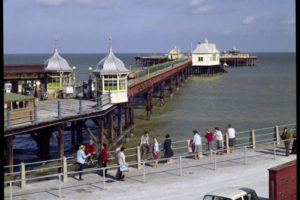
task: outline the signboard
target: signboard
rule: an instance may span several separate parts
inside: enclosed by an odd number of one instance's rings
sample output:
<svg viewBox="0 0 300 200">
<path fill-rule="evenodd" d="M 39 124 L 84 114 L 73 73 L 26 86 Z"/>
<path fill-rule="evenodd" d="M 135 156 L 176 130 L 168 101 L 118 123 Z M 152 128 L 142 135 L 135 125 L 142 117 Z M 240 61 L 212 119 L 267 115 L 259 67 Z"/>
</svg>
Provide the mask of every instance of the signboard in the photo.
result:
<svg viewBox="0 0 300 200">
<path fill-rule="evenodd" d="M 66 92 L 64 93 L 68 94 L 72 94 L 73 92 L 73 87 L 66 87 Z"/>
</svg>

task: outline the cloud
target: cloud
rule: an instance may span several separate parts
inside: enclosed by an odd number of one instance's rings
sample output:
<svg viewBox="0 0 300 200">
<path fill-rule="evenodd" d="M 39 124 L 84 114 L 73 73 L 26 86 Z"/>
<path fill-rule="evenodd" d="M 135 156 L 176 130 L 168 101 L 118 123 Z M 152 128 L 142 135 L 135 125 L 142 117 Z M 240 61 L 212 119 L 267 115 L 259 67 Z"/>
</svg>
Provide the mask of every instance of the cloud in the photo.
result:
<svg viewBox="0 0 300 200">
<path fill-rule="evenodd" d="M 256 16 L 250 16 L 246 17 L 245 19 L 243 19 L 242 23 L 245 24 L 249 24 L 253 23 L 253 22 L 256 18 Z"/>
<path fill-rule="evenodd" d="M 204 0 L 193 0 L 190 2 L 190 6 L 195 6 L 203 3 L 204 2 L 206 1 Z"/>
<path fill-rule="evenodd" d="M 108 7 L 111 5 L 111 1 L 109 0 L 36 0 L 37 3 L 41 5 L 46 7 L 50 7 L 66 5 L 84 6 L 89 6 L 104 7 Z"/>
<path fill-rule="evenodd" d="M 280 24 L 288 25 L 292 25 L 295 24 L 295 19 L 292 19 L 288 18 L 290 19 L 285 19 L 281 21 L 280 20 Z"/>
<path fill-rule="evenodd" d="M 213 7 L 209 5 L 204 5 L 206 6 L 202 6 L 198 7 L 191 12 L 194 14 L 201 14 L 209 12 L 211 10 L 212 10 Z"/>
</svg>

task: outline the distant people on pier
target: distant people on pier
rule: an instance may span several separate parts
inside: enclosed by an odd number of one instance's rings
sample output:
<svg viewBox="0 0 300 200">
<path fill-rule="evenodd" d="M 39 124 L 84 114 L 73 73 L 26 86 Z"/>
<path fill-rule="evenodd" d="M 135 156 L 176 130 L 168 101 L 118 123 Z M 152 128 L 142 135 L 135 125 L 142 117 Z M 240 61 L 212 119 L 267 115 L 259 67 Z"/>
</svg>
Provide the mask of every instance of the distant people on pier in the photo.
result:
<svg viewBox="0 0 300 200">
<path fill-rule="evenodd" d="M 146 149 L 147 149 L 146 156 L 148 156 L 150 150 L 149 139 L 149 135 L 148 131 L 145 131 L 143 136 L 141 136 L 140 146 L 141 148 L 141 153 L 142 157 L 143 157 L 145 150 Z"/>
<path fill-rule="evenodd" d="M 206 130 L 205 138 L 207 139 L 207 144 L 209 152 L 208 156 L 212 156 L 213 148 L 213 134 L 208 127 Z"/>
<path fill-rule="evenodd" d="M 284 142 L 285 143 L 286 155 L 287 156 L 289 156 L 290 149 L 290 145 L 292 137 L 292 135 L 290 131 L 287 127 L 284 127 L 283 134 L 282 132 L 281 138 Z"/>
<path fill-rule="evenodd" d="M 104 143 L 103 145 L 102 143 L 100 155 L 101 167 L 107 167 L 107 160 L 108 162 L 107 155 L 107 145 Z M 107 169 L 105 169 L 105 175 L 107 175 Z"/>
<path fill-rule="evenodd" d="M 218 127 L 215 127 L 215 130 L 214 135 L 216 139 L 217 146 L 217 150 L 218 150 L 216 154 L 220 154 L 223 155 L 223 152 L 224 142 L 222 133 Z"/>
<path fill-rule="evenodd" d="M 159 151 L 159 146 L 158 141 L 156 136 L 154 137 L 153 138 L 153 144 L 152 149 L 154 164 L 153 168 L 157 168 L 158 167 Z"/>
<path fill-rule="evenodd" d="M 120 166 L 119 169 L 120 170 L 119 175 L 119 180 L 124 181 L 125 179 L 126 174 L 127 176 L 128 170 L 128 164 L 126 162 L 126 158 L 124 152 L 125 148 L 123 147 L 121 147 L 120 152 L 118 154 L 118 162 Z"/>
<path fill-rule="evenodd" d="M 164 157 L 167 158 L 167 164 L 169 164 L 173 162 L 173 160 L 172 162 L 173 151 L 171 146 L 172 142 L 170 138 L 170 135 L 168 134 L 166 134 L 165 137 L 166 138 L 163 144 Z"/>
<path fill-rule="evenodd" d="M 236 140 L 235 137 L 235 132 L 236 134 L 234 127 L 233 129 L 231 124 L 228 124 L 228 128 L 227 131 L 229 138 L 229 147 L 230 153 L 234 153 Z"/>
<path fill-rule="evenodd" d="M 87 163 L 88 165 L 92 165 L 90 164 L 94 165 L 94 161 L 92 160 L 96 159 L 96 153 L 95 149 L 94 142 L 91 138 L 88 144 L 87 143 L 85 148 L 86 154 L 90 154 L 92 155 L 88 158 Z"/>
<path fill-rule="evenodd" d="M 115 150 L 115 156 L 116 164 L 119 165 L 120 165 L 119 160 L 119 156 L 120 150 L 123 146 L 122 143 L 118 143 L 117 148 Z M 119 178 L 120 174 L 119 176 L 120 172 L 120 169 L 118 168 L 116 175 L 117 178 Z"/>
<path fill-rule="evenodd" d="M 84 151 L 85 150 L 85 146 L 84 145 L 80 145 L 79 148 L 79 150 L 77 152 L 77 159 L 76 159 L 78 166 L 79 164 L 79 170 L 77 171 L 80 171 L 79 175 L 79 179 L 80 181 L 84 179 L 82 179 L 82 175 L 81 171 L 83 170 L 85 161 L 86 158 L 90 157 L 91 154 L 90 153 L 86 155 Z"/>
<path fill-rule="evenodd" d="M 199 135 L 197 130 L 196 129 L 193 131 L 194 135 L 192 142 L 194 146 L 194 159 L 197 160 L 195 159 L 200 159 L 202 156 L 202 143 L 200 135 Z"/>
<path fill-rule="evenodd" d="M 293 143 L 292 147 L 291 154 L 297 154 L 297 150 L 296 152 L 297 148 L 297 128 L 295 125 L 294 129 L 295 128 L 293 135 Z"/>
</svg>

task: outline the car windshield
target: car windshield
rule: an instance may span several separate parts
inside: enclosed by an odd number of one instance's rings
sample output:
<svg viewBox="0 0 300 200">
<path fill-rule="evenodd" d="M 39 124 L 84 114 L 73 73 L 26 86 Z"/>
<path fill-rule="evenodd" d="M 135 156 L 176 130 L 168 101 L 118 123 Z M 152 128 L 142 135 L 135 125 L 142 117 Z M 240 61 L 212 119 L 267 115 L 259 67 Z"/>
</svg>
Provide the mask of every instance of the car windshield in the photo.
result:
<svg viewBox="0 0 300 200">
<path fill-rule="evenodd" d="M 233 200 L 228 198 L 215 196 L 207 195 L 205 196 L 204 196 L 203 200 Z"/>
</svg>

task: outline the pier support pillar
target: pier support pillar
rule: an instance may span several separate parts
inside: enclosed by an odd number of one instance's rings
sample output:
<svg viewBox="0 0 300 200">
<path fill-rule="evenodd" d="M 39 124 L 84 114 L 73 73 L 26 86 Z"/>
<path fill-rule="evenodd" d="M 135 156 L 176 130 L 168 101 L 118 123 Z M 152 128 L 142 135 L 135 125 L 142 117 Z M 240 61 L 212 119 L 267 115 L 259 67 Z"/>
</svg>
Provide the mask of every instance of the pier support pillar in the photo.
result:
<svg viewBox="0 0 300 200">
<path fill-rule="evenodd" d="M 132 96 L 133 97 L 129 97 L 130 112 L 129 116 L 130 114 L 130 125 L 133 125 L 134 123 L 134 97 Z"/>
<path fill-rule="evenodd" d="M 59 158 L 63 158 L 64 156 L 64 127 L 65 126 L 61 125 L 58 130 L 59 134 L 59 138 L 58 143 L 59 149 L 58 153 L 59 151 Z"/>
<path fill-rule="evenodd" d="M 126 103 L 125 106 L 125 128 L 126 130 L 129 126 L 130 121 L 129 114 L 129 107 L 130 107 L 129 103 Z"/>
<path fill-rule="evenodd" d="M 122 135 L 122 104 L 119 104 L 118 107 L 118 136 Z"/>
<path fill-rule="evenodd" d="M 162 81 L 160 85 L 160 102 L 162 106 L 164 102 L 164 93 L 165 85 L 165 81 Z"/>
<path fill-rule="evenodd" d="M 75 140 L 75 122 L 71 122 L 71 138 L 72 146 L 74 147 L 76 145 Z"/>
<path fill-rule="evenodd" d="M 77 145 L 80 145 L 83 139 L 82 134 L 82 128 L 83 122 L 80 120 L 79 120 L 76 125 L 76 129 L 78 130 L 76 130 L 77 134 Z"/>
<path fill-rule="evenodd" d="M 104 119 L 103 117 L 99 117 L 98 120 L 98 136 L 99 146 L 101 149 L 101 147 L 104 142 Z"/>
<path fill-rule="evenodd" d="M 146 96 L 146 102 L 147 100 L 146 106 L 147 118 L 146 116 L 147 120 L 150 120 L 151 114 L 151 105 L 152 107 L 151 103 L 152 99 L 152 95 L 151 90 L 148 90 Z"/>
<path fill-rule="evenodd" d="M 114 123 L 113 118 L 114 118 L 114 114 L 115 113 L 111 112 L 108 114 L 109 120 L 108 119 L 109 127 L 109 135 L 112 141 L 113 141 L 114 137 L 114 125 L 113 127 Z"/>
<path fill-rule="evenodd" d="M 171 98 L 173 95 L 173 80 L 171 77 L 170 79 L 169 91 Z"/>
<path fill-rule="evenodd" d="M 175 77 L 175 83 L 176 89 L 178 92 L 179 88 L 179 80 L 178 73 Z"/>
<path fill-rule="evenodd" d="M 10 137 L 6 137 L 5 145 L 6 149 L 5 147 L 6 159 L 6 165 L 13 165 L 14 158 L 13 149 L 13 141 L 15 137 L 16 136 L 8 136 Z M 9 167 L 8 170 L 9 173 L 13 173 L 13 167 Z"/>
<path fill-rule="evenodd" d="M 35 141 L 36 142 L 39 149 L 39 155 L 41 160 L 48 160 L 50 157 L 50 139 L 52 131 L 53 130 L 42 130 L 37 133 L 31 133 L 31 136 Z"/>
</svg>

